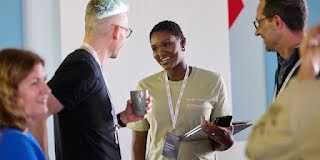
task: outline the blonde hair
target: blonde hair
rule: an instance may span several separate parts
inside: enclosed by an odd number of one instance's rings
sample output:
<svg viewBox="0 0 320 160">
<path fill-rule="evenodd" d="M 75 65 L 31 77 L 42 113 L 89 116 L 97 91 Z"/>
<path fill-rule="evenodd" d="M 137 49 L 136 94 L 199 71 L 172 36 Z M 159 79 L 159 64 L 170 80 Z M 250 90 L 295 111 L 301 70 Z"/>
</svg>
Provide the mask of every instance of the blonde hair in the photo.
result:
<svg viewBox="0 0 320 160">
<path fill-rule="evenodd" d="M 110 22 L 112 18 L 111 17 L 121 14 L 126 13 L 128 10 L 128 6 L 119 0 L 90 0 L 88 4 L 87 4 L 85 16 L 85 33 L 88 34 L 100 34 L 104 32 L 106 32 L 107 24 L 110 23 Z"/>
<path fill-rule="evenodd" d="M 24 79 L 30 74 L 34 66 L 40 63 L 40 64 L 44 65 L 44 60 L 34 53 L 30 51 L 19 49 L 4 49 L 0 51 L 0 129 L 7 128 L 14 128 L 22 130 L 26 128 L 26 122 L 27 124 L 26 116 L 23 109 L 19 104 L 17 98 L 17 92 L 18 86 L 21 82 Z"/>
</svg>

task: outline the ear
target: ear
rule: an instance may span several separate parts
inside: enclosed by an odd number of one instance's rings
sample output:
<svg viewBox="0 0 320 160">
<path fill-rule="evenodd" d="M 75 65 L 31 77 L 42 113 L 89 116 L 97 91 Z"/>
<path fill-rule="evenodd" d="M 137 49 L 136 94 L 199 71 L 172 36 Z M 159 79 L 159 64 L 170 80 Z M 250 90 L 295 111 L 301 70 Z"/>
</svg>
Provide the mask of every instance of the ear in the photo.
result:
<svg viewBox="0 0 320 160">
<path fill-rule="evenodd" d="M 119 38 L 120 31 L 120 27 L 119 26 L 115 26 L 112 32 L 113 39 L 115 39 L 115 40 Z"/>
<path fill-rule="evenodd" d="M 187 38 L 184 37 L 180 38 L 180 42 L 181 48 L 185 48 L 186 44 L 186 39 Z"/>
<path fill-rule="evenodd" d="M 285 24 L 281 17 L 277 15 L 275 15 L 273 19 L 273 22 L 277 28 L 281 28 L 280 29 L 284 27 Z"/>
</svg>

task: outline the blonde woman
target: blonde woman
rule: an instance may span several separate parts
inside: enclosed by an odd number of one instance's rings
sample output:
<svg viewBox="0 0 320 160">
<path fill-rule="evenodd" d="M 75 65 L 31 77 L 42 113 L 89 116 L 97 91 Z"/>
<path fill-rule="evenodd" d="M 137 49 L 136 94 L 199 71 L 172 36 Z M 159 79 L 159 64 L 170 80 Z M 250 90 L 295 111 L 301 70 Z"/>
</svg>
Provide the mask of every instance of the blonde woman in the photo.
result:
<svg viewBox="0 0 320 160">
<path fill-rule="evenodd" d="M 17 49 L 5 49 L 0 51 L 0 160 L 42 160 L 46 159 L 44 154 L 35 138 L 30 133 L 28 129 L 40 120 L 46 117 L 47 111 L 47 103 L 48 95 L 51 91 L 50 90 L 45 82 L 46 76 L 44 69 L 44 61 L 37 55 L 29 51 Z"/>
</svg>

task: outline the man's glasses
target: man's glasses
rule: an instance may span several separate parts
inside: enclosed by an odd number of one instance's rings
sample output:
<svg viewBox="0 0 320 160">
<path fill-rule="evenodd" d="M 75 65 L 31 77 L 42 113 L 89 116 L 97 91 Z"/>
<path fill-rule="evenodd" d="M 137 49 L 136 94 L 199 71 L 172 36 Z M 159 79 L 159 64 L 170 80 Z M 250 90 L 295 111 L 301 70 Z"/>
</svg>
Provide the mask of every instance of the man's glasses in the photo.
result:
<svg viewBox="0 0 320 160">
<path fill-rule="evenodd" d="M 256 29 L 258 29 L 260 27 L 260 23 L 264 20 L 268 19 L 266 17 L 261 19 L 255 19 L 257 20 L 253 21 L 253 23 Z"/>
<path fill-rule="evenodd" d="M 125 30 L 126 32 L 126 38 L 129 38 L 133 31 L 132 30 L 132 29 L 124 27 L 120 25 L 112 24 L 112 25 L 120 27 L 120 28 Z"/>
</svg>

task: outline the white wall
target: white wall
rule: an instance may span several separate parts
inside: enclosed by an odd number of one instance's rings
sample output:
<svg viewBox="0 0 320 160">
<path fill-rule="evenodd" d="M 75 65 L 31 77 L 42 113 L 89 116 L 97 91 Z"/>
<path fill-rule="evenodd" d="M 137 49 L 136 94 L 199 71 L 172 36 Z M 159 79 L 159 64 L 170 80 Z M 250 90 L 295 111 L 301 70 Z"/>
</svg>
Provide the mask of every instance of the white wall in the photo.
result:
<svg viewBox="0 0 320 160">
<path fill-rule="evenodd" d="M 255 37 L 255 28 L 253 24 L 256 14 L 256 8 L 260 0 L 243 0 L 245 6 L 238 18 L 230 30 L 230 47 L 232 86 L 233 113 L 234 119 L 242 121 L 246 120 L 255 121 L 265 112 L 267 106 L 266 101 L 266 81 L 264 51 L 264 45 L 261 37 Z M 240 133 L 235 137 L 239 140 L 246 140 L 248 135 L 251 131 L 252 127 Z"/>
<path fill-rule="evenodd" d="M 264 55 L 264 46 L 261 38 L 254 35 L 255 29 L 252 22 L 255 20 L 256 10 L 259 0 L 243 0 L 244 8 L 230 30 L 230 57 L 232 84 L 232 93 L 233 111 L 234 121 L 245 121 L 247 120 L 255 122 L 266 110 L 266 85 Z M 247 160 L 245 153 L 246 140 L 251 131 L 252 127 L 249 128 L 236 135 L 236 143 L 229 150 L 218 153 L 220 160 Z"/>
<path fill-rule="evenodd" d="M 59 64 L 61 60 L 60 39 L 59 13 L 59 1 L 45 0 L 22 0 L 23 29 L 24 41 L 24 47 L 32 50 L 39 54 L 44 59 L 46 64 L 45 68 L 48 75 L 48 80 L 52 77 Z M 51 116 L 48 120 L 48 132 L 49 140 L 48 138 L 49 148 L 49 154 L 52 160 L 55 160 L 54 144 L 53 125 L 53 121 Z"/>
<path fill-rule="evenodd" d="M 149 42 L 149 33 L 153 26 L 160 21 L 167 19 L 174 20 L 181 25 L 183 31 L 187 39 L 187 44 L 186 51 L 189 64 L 194 65 L 221 73 L 226 82 L 229 93 L 231 92 L 229 52 L 227 1 L 197 0 L 189 0 L 186 4 L 186 0 L 130 0 L 129 25 L 133 30 L 132 36 L 128 39 L 127 43 L 120 51 L 118 58 L 114 60 L 109 60 L 104 68 L 110 84 L 112 93 L 118 112 L 123 110 L 127 99 L 129 99 L 129 91 L 135 88 L 138 81 L 144 77 L 161 70 L 160 66 L 156 62 L 153 58 Z M 76 4 L 73 0 L 60 0 L 61 38 L 61 45 L 63 56 L 64 57 L 69 53 L 80 46 L 84 35 L 84 13 L 87 0 L 78 0 Z M 130 129 L 120 129 L 120 142 L 123 159 L 130 159 L 131 133 Z"/>
</svg>

